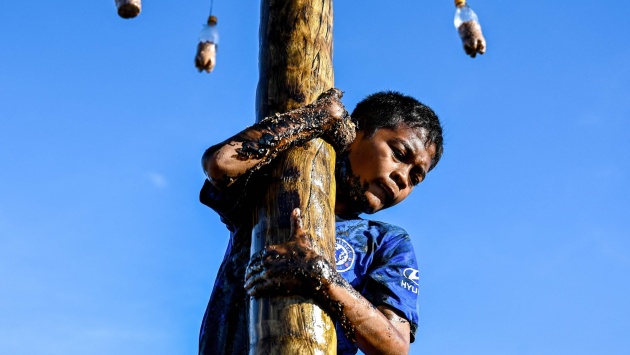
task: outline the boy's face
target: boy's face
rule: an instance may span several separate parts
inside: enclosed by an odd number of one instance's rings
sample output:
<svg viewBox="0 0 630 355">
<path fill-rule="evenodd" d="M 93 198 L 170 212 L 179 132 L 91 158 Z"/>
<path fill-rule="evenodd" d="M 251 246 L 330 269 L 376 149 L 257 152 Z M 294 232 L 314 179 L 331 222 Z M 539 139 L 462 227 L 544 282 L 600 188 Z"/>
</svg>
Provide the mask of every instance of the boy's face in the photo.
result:
<svg viewBox="0 0 630 355">
<path fill-rule="evenodd" d="M 425 148 L 425 130 L 417 128 L 411 128 L 404 124 L 393 129 L 385 128 L 377 130 L 372 136 L 365 135 L 362 131 L 358 131 L 356 138 L 349 147 L 346 155 L 340 157 L 337 175 L 338 192 L 336 214 L 373 213 L 392 206 L 404 200 L 411 192 L 414 186 L 420 183 L 424 178 L 435 155 L 436 149 L 434 143 Z"/>
</svg>

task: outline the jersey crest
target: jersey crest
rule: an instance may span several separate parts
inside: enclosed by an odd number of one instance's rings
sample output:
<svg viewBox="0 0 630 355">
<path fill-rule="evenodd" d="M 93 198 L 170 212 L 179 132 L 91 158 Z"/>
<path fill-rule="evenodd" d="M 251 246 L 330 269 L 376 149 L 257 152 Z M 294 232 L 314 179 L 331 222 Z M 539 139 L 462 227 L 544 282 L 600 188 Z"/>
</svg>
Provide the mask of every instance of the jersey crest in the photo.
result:
<svg viewBox="0 0 630 355">
<path fill-rule="evenodd" d="M 336 268 L 337 272 L 343 272 L 347 271 L 351 269 L 354 263 L 355 259 L 355 252 L 351 245 L 346 241 L 340 238 L 337 238 L 336 243 L 335 250 Z"/>
</svg>

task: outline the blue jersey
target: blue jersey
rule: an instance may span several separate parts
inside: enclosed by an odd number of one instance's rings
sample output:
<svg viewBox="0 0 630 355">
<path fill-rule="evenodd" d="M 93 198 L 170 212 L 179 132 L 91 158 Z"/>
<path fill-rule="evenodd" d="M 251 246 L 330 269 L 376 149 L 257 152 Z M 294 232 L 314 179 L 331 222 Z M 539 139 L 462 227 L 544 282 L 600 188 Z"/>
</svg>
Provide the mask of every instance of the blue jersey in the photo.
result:
<svg viewBox="0 0 630 355">
<path fill-rule="evenodd" d="M 335 254 L 337 271 L 364 297 L 375 306 L 387 305 L 399 311 L 410 322 L 412 342 L 413 341 L 418 322 L 417 303 L 419 278 L 416 258 L 411 241 L 407 233 L 401 228 L 385 223 L 358 218 L 346 220 L 337 218 L 336 227 L 336 245 Z M 358 349 L 355 344 L 348 340 L 341 329 L 337 326 L 338 348 L 338 354 L 355 354 Z"/>
<path fill-rule="evenodd" d="M 336 248 L 335 253 L 337 271 L 364 297 L 375 306 L 387 305 L 399 311 L 410 322 L 412 342 L 417 328 L 418 316 L 416 304 L 418 293 L 418 274 L 416 258 L 409 236 L 403 229 L 386 223 L 366 220 L 358 218 L 344 220 L 338 218 L 336 222 Z M 209 206 L 218 213 L 230 232 L 230 241 L 222 264 L 219 270 L 208 306 L 201 326 L 199 354 L 248 354 L 248 305 L 249 299 L 243 288 L 245 269 L 249 259 L 251 231 L 247 210 L 247 201 L 255 200 L 257 196 L 244 196 L 242 187 L 233 187 L 229 189 L 238 193 L 232 194 L 227 191 L 219 191 L 210 183 L 206 181 L 200 195 L 201 202 Z M 358 350 L 355 344 L 345 337 L 341 328 L 337 327 L 338 354 L 355 354 Z M 262 191 L 248 188 L 249 191 Z"/>
</svg>

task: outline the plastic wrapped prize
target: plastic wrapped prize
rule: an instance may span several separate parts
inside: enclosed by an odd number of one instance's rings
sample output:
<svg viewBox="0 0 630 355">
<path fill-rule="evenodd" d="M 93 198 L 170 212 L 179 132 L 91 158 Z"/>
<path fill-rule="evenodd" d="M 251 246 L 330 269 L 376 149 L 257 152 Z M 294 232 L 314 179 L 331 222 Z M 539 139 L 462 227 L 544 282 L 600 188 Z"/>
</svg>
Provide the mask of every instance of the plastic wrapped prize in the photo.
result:
<svg viewBox="0 0 630 355">
<path fill-rule="evenodd" d="M 475 12 L 466 4 L 466 0 L 455 0 L 456 9 L 454 21 L 454 24 L 462 41 L 465 52 L 473 58 L 478 54 L 484 54 L 486 49 L 486 42 L 481 29 L 478 18 Z"/>
<path fill-rule="evenodd" d="M 216 16 L 209 16 L 207 23 L 202 29 L 199 36 L 199 42 L 197 48 L 197 53 L 195 59 L 195 65 L 200 72 L 205 71 L 209 73 L 213 70 L 216 64 L 216 56 L 219 40 L 219 36 L 217 28 L 217 22 L 218 20 Z"/>
<path fill-rule="evenodd" d="M 140 12 L 141 10 L 141 0 L 115 0 L 116 5 L 119 16 L 125 19 L 135 18 Z"/>
</svg>

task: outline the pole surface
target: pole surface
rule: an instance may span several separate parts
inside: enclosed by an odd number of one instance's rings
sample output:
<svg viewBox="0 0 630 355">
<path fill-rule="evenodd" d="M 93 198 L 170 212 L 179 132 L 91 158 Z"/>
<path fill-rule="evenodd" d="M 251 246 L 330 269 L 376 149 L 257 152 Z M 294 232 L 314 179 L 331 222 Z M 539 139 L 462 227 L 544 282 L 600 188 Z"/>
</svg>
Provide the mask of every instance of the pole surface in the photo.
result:
<svg viewBox="0 0 630 355">
<path fill-rule="evenodd" d="M 257 92 L 257 121 L 277 112 L 284 112 L 313 102 L 319 94 L 334 86 L 332 59 L 332 27 L 333 21 L 332 0 L 261 0 L 260 45 L 259 61 L 260 75 Z M 272 164 L 270 184 L 262 201 L 254 212 L 254 226 L 252 232 L 252 253 L 259 251 L 266 245 L 282 243 L 290 238 L 290 213 L 296 206 L 301 209 L 305 229 L 315 240 L 315 248 L 334 265 L 335 223 L 334 207 L 335 201 L 335 182 L 334 177 L 335 153 L 331 146 L 320 139 L 315 139 L 304 146 L 291 149 L 277 158 Z M 310 300 L 299 297 L 280 297 L 250 301 L 250 354 L 336 354 L 337 343 L 334 323 L 331 318 Z"/>
</svg>

